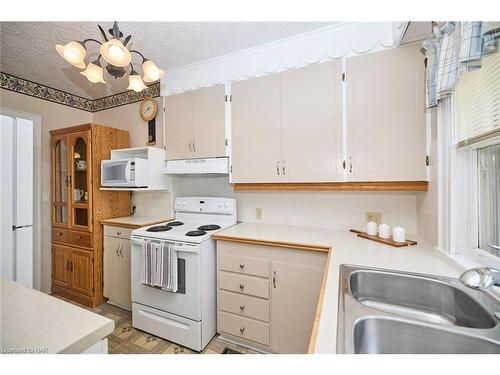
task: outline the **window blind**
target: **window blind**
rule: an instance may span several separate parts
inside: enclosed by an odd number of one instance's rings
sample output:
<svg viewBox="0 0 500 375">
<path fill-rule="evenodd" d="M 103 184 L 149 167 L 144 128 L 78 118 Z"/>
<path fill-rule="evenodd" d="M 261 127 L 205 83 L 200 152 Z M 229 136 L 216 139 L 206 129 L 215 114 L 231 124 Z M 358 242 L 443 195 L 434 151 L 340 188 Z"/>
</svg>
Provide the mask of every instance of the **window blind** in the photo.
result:
<svg viewBox="0 0 500 375">
<path fill-rule="evenodd" d="M 480 69 L 462 74 L 454 93 L 455 123 L 455 137 L 458 142 L 458 147 L 477 146 L 483 146 L 490 141 L 500 139 L 500 51 L 483 59 L 482 67 Z"/>
</svg>

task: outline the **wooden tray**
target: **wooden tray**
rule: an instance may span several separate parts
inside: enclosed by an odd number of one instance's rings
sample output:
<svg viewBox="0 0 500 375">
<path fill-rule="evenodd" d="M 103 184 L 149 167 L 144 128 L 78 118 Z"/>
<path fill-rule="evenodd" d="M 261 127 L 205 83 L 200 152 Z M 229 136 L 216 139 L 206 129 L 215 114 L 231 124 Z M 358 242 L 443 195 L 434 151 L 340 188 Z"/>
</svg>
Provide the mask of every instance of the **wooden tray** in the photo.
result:
<svg viewBox="0 0 500 375">
<path fill-rule="evenodd" d="M 365 232 L 353 229 L 350 229 L 350 232 L 357 233 L 357 236 L 363 238 L 367 239 L 388 245 L 395 247 L 404 247 L 414 245 L 418 244 L 417 243 L 416 241 L 408 240 L 408 239 L 403 243 L 396 242 L 391 239 L 393 238 L 385 239 L 381 238 L 376 235 L 369 235 Z"/>
</svg>

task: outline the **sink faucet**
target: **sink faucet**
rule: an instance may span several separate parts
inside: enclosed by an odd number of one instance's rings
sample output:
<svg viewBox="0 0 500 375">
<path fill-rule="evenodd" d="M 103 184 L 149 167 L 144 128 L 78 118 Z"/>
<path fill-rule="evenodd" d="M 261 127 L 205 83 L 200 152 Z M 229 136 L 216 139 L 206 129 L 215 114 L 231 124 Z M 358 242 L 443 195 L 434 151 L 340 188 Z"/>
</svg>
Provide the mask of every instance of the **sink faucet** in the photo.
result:
<svg viewBox="0 0 500 375">
<path fill-rule="evenodd" d="M 476 268 L 470 269 L 466 271 L 460 276 L 459 280 L 466 286 L 475 289 L 485 289 L 489 288 L 494 285 L 496 286 L 500 286 L 500 270 L 494 268 L 486 267 Z"/>
</svg>

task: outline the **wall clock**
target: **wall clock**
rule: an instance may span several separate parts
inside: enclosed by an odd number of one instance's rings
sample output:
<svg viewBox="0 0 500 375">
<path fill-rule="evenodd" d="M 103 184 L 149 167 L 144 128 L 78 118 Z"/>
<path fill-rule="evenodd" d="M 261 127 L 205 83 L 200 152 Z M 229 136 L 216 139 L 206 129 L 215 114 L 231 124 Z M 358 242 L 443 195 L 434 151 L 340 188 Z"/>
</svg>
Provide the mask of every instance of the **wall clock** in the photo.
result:
<svg viewBox="0 0 500 375">
<path fill-rule="evenodd" d="M 158 111 L 158 107 L 157 103 L 155 99 L 151 97 L 145 97 L 140 105 L 140 115 L 143 120 L 148 122 L 148 139 L 147 144 L 152 145 L 156 144 L 156 123 L 155 119 Z"/>
</svg>

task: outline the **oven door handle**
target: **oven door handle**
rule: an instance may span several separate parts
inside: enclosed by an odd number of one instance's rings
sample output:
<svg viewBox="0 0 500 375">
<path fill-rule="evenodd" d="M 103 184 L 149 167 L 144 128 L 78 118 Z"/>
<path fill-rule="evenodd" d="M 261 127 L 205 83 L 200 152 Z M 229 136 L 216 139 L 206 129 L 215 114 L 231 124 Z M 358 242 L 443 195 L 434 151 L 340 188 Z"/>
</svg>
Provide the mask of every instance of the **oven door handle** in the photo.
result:
<svg viewBox="0 0 500 375">
<path fill-rule="evenodd" d="M 177 252 L 188 253 L 194 253 L 199 254 L 200 252 L 200 246 L 184 245 L 174 243 L 174 248 Z M 133 244 L 138 245 L 142 247 L 146 239 L 138 237 L 132 236 L 130 238 L 131 244 Z M 172 242 L 164 241 L 167 243 L 171 243 Z"/>
</svg>

